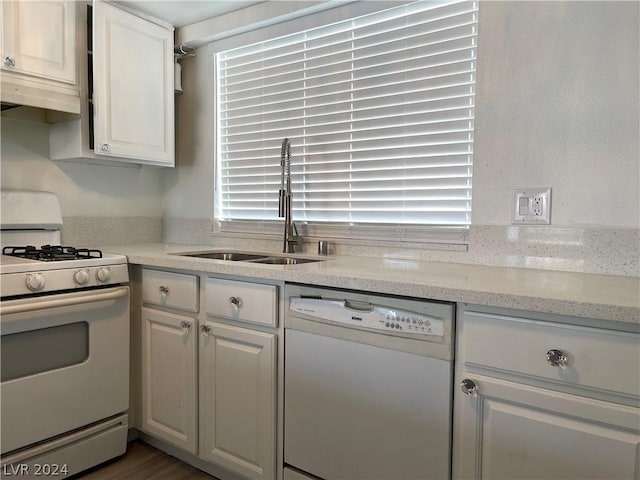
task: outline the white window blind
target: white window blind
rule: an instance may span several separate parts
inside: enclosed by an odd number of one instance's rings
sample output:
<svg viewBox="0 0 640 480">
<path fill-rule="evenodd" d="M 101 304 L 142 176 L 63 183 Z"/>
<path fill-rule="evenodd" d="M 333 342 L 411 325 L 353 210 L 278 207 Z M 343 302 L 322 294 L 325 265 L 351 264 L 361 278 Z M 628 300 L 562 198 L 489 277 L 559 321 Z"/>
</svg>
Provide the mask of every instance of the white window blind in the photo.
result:
<svg viewBox="0 0 640 480">
<path fill-rule="evenodd" d="M 293 218 L 306 234 L 378 238 L 401 238 L 453 241 L 461 239 L 470 224 L 474 118 L 474 99 L 478 2 L 467 1 L 439 2 L 419 1 L 380 12 L 222 52 L 217 54 L 217 147 L 216 216 L 223 231 L 268 231 L 270 223 L 277 221 L 281 142 L 286 136 L 292 143 Z"/>
</svg>

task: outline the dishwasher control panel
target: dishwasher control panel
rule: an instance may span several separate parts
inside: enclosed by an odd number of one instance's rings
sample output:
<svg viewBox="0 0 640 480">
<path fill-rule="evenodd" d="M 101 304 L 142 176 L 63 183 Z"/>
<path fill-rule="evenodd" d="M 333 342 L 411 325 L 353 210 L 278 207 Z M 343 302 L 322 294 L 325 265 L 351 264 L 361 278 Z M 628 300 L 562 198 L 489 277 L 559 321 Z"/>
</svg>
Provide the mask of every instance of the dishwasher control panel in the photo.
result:
<svg viewBox="0 0 640 480">
<path fill-rule="evenodd" d="M 292 297 L 289 306 L 291 311 L 326 321 L 365 328 L 395 333 L 443 337 L 445 333 L 444 321 L 439 318 L 423 314 L 368 303 L 352 302 L 346 300 L 304 297 Z"/>
</svg>

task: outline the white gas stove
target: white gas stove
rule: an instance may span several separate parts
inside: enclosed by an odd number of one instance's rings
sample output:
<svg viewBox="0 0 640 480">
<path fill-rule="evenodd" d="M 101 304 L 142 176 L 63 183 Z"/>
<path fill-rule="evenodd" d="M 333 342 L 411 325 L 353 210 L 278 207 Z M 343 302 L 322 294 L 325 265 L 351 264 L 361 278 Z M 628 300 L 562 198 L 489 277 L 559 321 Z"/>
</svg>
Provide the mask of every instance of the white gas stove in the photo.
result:
<svg viewBox="0 0 640 480">
<path fill-rule="evenodd" d="M 3 191 L 1 201 L 1 231 L 2 255 L 0 263 L 1 294 L 3 298 L 20 295 L 41 294 L 53 291 L 87 289 L 129 282 L 126 256 L 107 254 L 95 249 L 61 246 L 62 217 L 58 197 L 50 192 L 18 191 Z"/>
<path fill-rule="evenodd" d="M 129 277 L 126 257 L 104 253 L 97 249 L 61 246 L 62 217 L 58 197 L 48 192 L 2 191 L 1 197 L 0 324 L 0 349 L 2 356 L 0 367 L 1 436 L 0 443 L 0 464 L 4 472 L 37 473 L 37 465 L 55 465 L 56 471 L 65 476 L 72 475 L 123 453 L 126 449 L 129 396 Z"/>
<path fill-rule="evenodd" d="M 127 258 L 121 255 L 107 254 L 98 250 L 78 249 L 71 247 L 45 245 L 38 248 L 27 246 L 14 247 L 10 246 L 3 247 L 3 253 L 0 262 L 0 272 L 2 297 L 52 292 L 62 290 L 73 290 L 104 286 L 128 282 Z"/>
</svg>

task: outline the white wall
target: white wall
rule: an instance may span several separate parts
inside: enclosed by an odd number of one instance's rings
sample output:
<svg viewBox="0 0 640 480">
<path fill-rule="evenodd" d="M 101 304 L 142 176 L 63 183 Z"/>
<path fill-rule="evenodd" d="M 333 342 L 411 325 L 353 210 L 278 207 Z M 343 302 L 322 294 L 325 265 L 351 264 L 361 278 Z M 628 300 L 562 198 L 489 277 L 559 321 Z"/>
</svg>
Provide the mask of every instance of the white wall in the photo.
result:
<svg viewBox="0 0 640 480">
<path fill-rule="evenodd" d="M 480 4 L 479 48 L 474 179 L 473 223 L 480 225 L 510 225 L 511 189 L 523 187 L 553 187 L 552 225 L 557 226 L 640 227 L 639 118 L 639 2 L 508 2 L 487 1 Z M 60 194 L 64 216 L 158 216 L 209 219 L 213 216 L 214 115 L 213 62 L 211 47 L 200 47 L 197 57 L 182 61 L 184 95 L 177 98 L 177 169 L 111 167 L 52 161 L 48 159 L 48 127 L 43 124 L 2 119 L 2 188 L 25 188 L 50 190 Z M 293 29 L 296 25 L 286 24 L 277 29 Z"/>
<path fill-rule="evenodd" d="M 205 47 L 201 47 L 196 57 L 186 59 L 182 61 L 182 77 L 183 95 L 176 97 L 176 168 L 165 172 L 165 216 L 201 219 L 212 219 L 214 208 L 214 162 L 213 158 L 214 140 L 213 60 Z"/>
<path fill-rule="evenodd" d="M 525 187 L 552 187 L 552 224 L 563 226 L 601 225 L 639 228 L 640 223 L 639 68 L 639 2 L 540 2 L 481 2 L 480 7 L 476 124 L 476 148 L 473 185 L 473 223 L 509 225 L 511 189 Z"/>
<path fill-rule="evenodd" d="M 2 118 L 1 125 L 1 189 L 26 189 L 51 191 L 57 194 L 60 198 L 63 217 L 163 217 L 162 199 L 163 189 L 162 170 L 149 168 L 91 165 L 74 162 L 54 162 L 49 159 L 49 129 L 47 124 L 34 122 Z"/>
<path fill-rule="evenodd" d="M 473 190 L 473 223 L 480 225 L 511 225 L 511 189 L 525 187 L 553 187 L 552 225 L 557 226 L 609 226 L 638 228 L 640 224 L 639 121 L 639 4 L 635 2 L 508 2 L 486 1 L 480 3 L 479 46 L 476 121 L 476 147 Z M 214 96 L 212 47 L 200 47 L 197 57 L 182 61 L 184 95 L 178 99 L 178 168 L 166 174 L 166 215 L 172 217 L 211 218 L 213 214 L 213 118 Z M 279 27 L 284 34 L 296 26 L 285 24 Z"/>
</svg>

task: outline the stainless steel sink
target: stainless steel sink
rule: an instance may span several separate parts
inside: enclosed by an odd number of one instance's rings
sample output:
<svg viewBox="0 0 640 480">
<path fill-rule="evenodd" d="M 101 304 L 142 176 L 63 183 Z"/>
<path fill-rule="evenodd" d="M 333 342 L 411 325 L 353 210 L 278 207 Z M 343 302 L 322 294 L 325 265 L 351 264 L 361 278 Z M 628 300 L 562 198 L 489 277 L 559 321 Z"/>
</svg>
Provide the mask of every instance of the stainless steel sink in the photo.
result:
<svg viewBox="0 0 640 480">
<path fill-rule="evenodd" d="M 320 259 L 286 256 L 274 256 L 265 253 L 261 254 L 241 252 L 217 252 L 206 251 L 202 252 L 195 252 L 175 253 L 174 255 L 217 260 L 246 262 L 277 265 L 292 265 L 316 262 L 322 261 L 325 259 Z"/>
<path fill-rule="evenodd" d="M 293 257 L 267 257 L 265 258 L 260 258 L 255 260 L 251 260 L 251 263 L 271 264 L 282 265 L 291 265 L 316 262 L 323 261 L 320 259 L 313 259 Z"/>
<path fill-rule="evenodd" d="M 264 258 L 265 256 L 264 254 L 260 255 L 256 254 L 245 253 L 235 252 L 194 252 L 192 253 L 180 253 L 175 255 L 201 258 L 205 258 L 217 260 L 236 261 L 249 261 Z"/>
</svg>

